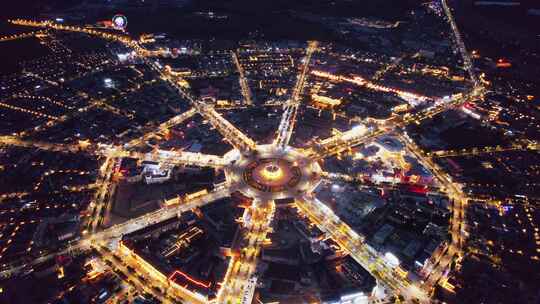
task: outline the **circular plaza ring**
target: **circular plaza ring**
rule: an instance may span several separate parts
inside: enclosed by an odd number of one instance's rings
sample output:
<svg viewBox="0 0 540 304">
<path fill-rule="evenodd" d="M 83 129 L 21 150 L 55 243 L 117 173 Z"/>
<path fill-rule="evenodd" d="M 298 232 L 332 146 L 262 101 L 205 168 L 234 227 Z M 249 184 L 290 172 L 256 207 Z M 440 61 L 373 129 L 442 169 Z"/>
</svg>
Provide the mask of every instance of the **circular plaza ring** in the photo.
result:
<svg viewBox="0 0 540 304">
<path fill-rule="evenodd" d="M 226 153 L 224 157 L 228 163 L 224 170 L 226 180 L 230 183 L 236 185 L 238 191 L 246 196 L 262 201 L 279 199 L 298 198 L 314 190 L 321 180 L 321 169 L 317 161 L 312 160 L 305 155 L 303 150 L 293 148 L 288 146 L 284 147 L 280 147 L 271 144 L 267 145 L 257 145 L 255 149 L 249 153 L 242 153 L 238 150 L 234 149 Z"/>
<path fill-rule="evenodd" d="M 266 158 L 255 160 L 248 164 L 243 174 L 243 178 L 246 183 L 247 184 L 256 189 L 263 192 L 281 192 L 287 189 L 296 187 L 300 181 L 302 176 L 301 170 L 295 165 L 288 160 L 276 158 Z"/>
</svg>

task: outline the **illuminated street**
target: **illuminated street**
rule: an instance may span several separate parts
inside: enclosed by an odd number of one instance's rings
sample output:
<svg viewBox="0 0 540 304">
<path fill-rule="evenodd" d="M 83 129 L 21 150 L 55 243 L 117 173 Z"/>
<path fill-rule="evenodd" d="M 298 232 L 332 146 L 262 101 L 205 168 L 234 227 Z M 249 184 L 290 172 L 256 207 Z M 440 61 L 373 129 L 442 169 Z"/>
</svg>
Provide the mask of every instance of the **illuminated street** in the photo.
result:
<svg viewBox="0 0 540 304">
<path fill-rule="evenodd" d="M 539 299 L 530 282 L 536 280 L 540 249 L 538 190 L 540 186 L 538 100 L 532 82 L 516 88 L 528 76 L 506 83 L 514 59 L 486 51 L 475 39 L 487 33 L 462 15 L 469 11 L 456 1 L 440 0 L 422 4 L 366 3 L 267 4 L 260 9 L 232 1 L 219 8 L 189 1 L 84 3 L 61 9 L 55 5 L 32 17 L 12 16 L 4 21 L 10 30 L 0 36 L 0 51 L 4 45 L 17 66 L 0 77 L 0 189 L 0 303 L 78 303 L 189 303 L 204 304 L 303 303 L 345 304 L 390 303 L 495 303 L 507 303 L 511 297 L 520 303 Z M 40 283 L 44 289 L 31 295 L 21 290 Z M 517 41 L 504 47 L 521 49 Z M 271 19 L 249 11 L 264 11 Z M 260 25 L 244 33 L 251 22 Z M 142 14 L 152 21 L 140 23 Z"/>
</svg>

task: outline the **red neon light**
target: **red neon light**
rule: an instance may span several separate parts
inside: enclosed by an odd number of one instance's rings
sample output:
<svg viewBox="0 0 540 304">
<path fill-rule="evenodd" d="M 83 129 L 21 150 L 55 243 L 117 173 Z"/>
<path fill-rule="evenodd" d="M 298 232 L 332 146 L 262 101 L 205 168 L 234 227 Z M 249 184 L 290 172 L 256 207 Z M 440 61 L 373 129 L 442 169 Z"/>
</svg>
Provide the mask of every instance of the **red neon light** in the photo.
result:
<svg viewBox="0 0 540 304">
<path fill-rule="evenodd" d="M 428 191 L 429 190 L 425 187 L 412 185 L 408 187 L 408 190 L 414 193 L 421 194 L 426 194 Z"/>
<path fill-rule="evenodd" d="M 195 284 L 205 288 L 210 288 L 211 284 L 198 281 L 192 278 L 188 275 L 179 270 L 177 270 L 167 279 L 177 284 L 173 279 L 177 273 L 178 274 L 179 274 L 189 281 Z"/>
</svg>

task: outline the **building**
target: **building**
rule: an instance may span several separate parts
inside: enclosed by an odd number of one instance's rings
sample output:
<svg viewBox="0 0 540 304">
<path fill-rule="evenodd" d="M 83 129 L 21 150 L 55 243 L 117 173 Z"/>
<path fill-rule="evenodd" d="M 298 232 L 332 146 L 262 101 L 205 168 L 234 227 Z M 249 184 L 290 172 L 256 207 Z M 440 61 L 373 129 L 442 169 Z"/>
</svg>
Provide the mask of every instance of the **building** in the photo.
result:
<svg viewBox="0 0 540 304">
<path fill-rule="evenodd" d="M 374 242 L 380 245 L 382 245 L 387 238 L 394 232 L 395 228 L 392 226 L 388 224 L 384 224 L 374 235 L 373 238 Z"/>
<path fill-rule="evenodd" d="M 162 183 L 167 181 L 171 179 L 171 169 L 163 169 L 160 164 L 153 162 L 143 162 L 143 167 L 142 174 L 144 178 L 145 183 L 150 184 Z"/>
</svg>

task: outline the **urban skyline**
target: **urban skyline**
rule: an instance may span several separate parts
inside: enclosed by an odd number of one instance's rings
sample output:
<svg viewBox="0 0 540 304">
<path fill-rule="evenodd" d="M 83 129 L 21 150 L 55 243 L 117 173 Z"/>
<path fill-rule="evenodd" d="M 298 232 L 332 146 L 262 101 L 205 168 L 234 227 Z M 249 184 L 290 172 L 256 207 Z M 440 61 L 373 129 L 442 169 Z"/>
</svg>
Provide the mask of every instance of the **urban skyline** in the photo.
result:
<svg viewBox="0 0 540 304">
<path fill-rule="evenodd" d="M 320 3 L 330 9 L 326 14 L 317 7 L 270 11 L 271 15 L 288 13 L 296 22 L 325 27 L 320 40 L 269 39 L 258 29 L 239 41 L 217 36 L 194 38 L 166 32 L 129 33 L 133 16 L 147 9 L 159 12 L 182 10 L 179 20 L 215 27 L 232 27 L 239 13 L 189 1 L 83 3 L 32 17 L 11 17 L 5 20 L 10 33 L 0 36 L 0 49 L 18 59 L 0 75 L 0 131 L 0 300 L 10 303 L 507 303 L 534 303 L 540 299 L 535 287 L 540 263 L 539 201 L 540 173 L 539 110 L 534 81 L 527 78 L 532 72 L 517 58 L 487 56 L 479 45 L 467 47 L 475 33 L 462 33 L 458 14 L 468 14 L 466 6 L 449 0 L 438 0 L 417 5 L 408 4 L 385 17 L 339 15 L 334 7 L 351 3 Z M 519 54 L 533 62 L 539 54 L 524 44 Z M 149 18 L 159 23 L 160 12 Z"/>
</svg>

